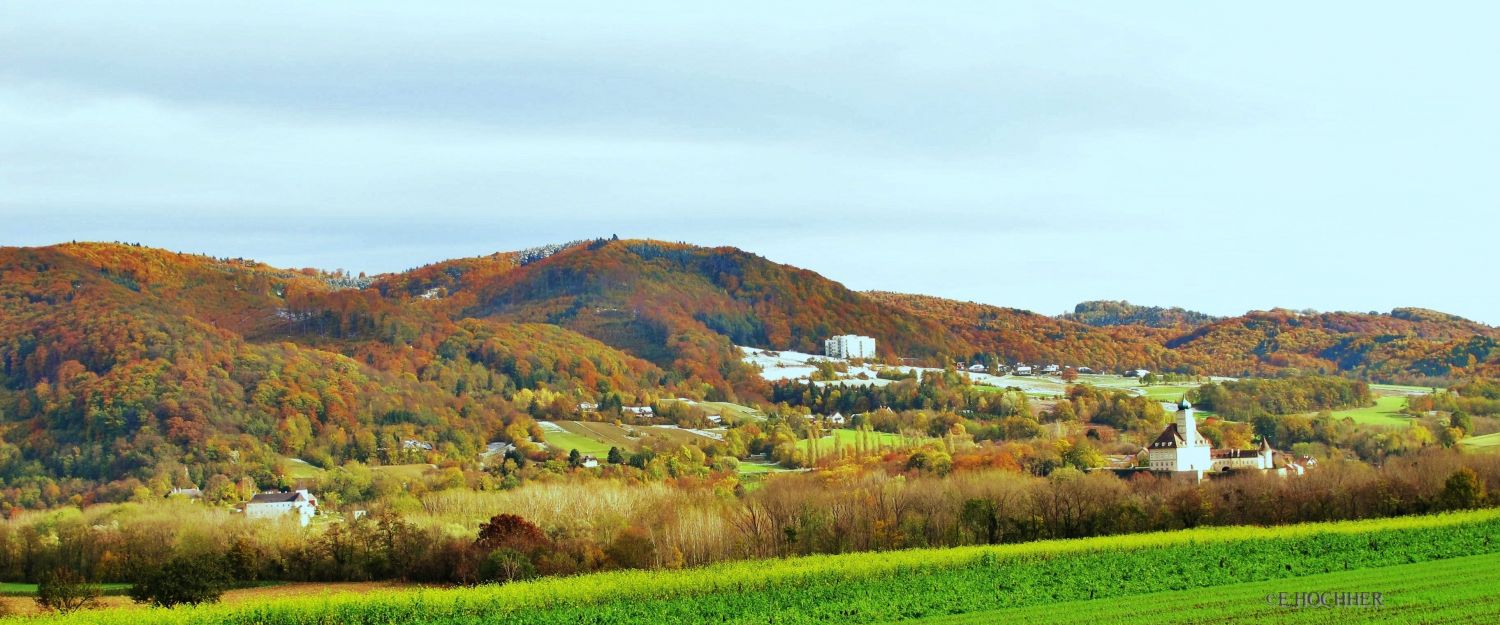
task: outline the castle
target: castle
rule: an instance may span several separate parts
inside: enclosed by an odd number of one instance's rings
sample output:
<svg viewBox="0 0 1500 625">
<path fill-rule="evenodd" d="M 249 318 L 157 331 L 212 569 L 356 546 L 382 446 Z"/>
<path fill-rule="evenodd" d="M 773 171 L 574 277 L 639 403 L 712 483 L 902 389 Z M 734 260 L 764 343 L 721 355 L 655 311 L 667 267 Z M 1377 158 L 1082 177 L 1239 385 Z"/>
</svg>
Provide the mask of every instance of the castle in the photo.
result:
<svg viewBox="0 0 1500 625">
<path fill-rule="evenodd" d="M 1263 439 L 1258 450 L 1238 449 L 1214 450 L 1210 442 L 1199 433 L 1191 404 L 1185 398 L 1178 403 L 1175 418 L 1149 446 L 1149 469 L 1154 472 L 1168 473 L 1175 477 L 1201 479 L 1205 473 L 1235 469 L 1253 469 L 1265 471 L 1274 469 L 1273 452 L 1267 441 Z"/>
</svg>

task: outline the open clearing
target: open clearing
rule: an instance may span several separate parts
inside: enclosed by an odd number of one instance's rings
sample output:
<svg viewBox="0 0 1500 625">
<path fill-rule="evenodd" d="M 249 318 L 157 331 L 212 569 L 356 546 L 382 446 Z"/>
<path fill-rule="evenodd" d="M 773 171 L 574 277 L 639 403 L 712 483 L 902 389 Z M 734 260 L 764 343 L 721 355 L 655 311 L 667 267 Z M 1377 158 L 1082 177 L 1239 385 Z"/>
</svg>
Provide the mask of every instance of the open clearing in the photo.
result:
<svg viewBox="0 0 1500 625">
<path fill-rule="evenodd" d="M 700 434 L 695 431 L 668 426 L 618 425 L 611 423 L 579 421 L 557 421 L 553 422 L 539 422 L 545 433 L 544 441 L 548 446 L 564 450 L 576 449 L 581 453 L 603 458 L 612 446 L 628 451 L 638 450 L 645 442 L 662 441 L 670 445 L 701 444 L 714 440 L 712 433 Z"/>
<path fill-rule="evenodd" d="M 432 464 L 419 463 L 417 464 L 387 465 L 383 466 L 372 466 L 370 470 L 384 473 L 409 480 L 419 478 L 429 470 L 437 468 Z"/>
<path fill-rule="evenodd" d="M 321 477 L 325 470 L 298 458 L 286 458 L 286 476 L 295 479 L 312 479 Z"/>
<path fill-rule="evenodd" d="M 1400 413 L 1406 406 L 1406 395 L 1381 395 L 1376 397 L 1376 404 L 1372 406 L 1341 410 L 1332 412 L 1333 417 L 1337 419 L 1349 418 L 1360 424 L 1393 427 L 1408 427 L 1414 422 L 1413 418 Z"/>
<path fill-rule="evenodd" d="M 1485 435 L 1467 438 L 1462 440 L 1461 444 L 1470 450 L 1484 452 L 1500 452 L 1500 432 Z"/>
<path fill-rule="evenodd" d="M 1369 384 L 1371 391 L 1377 394 L 1404 395 L 1424 395 L 1433 393 L 1435 389 L 1431 387 L 1427 387 L 1387 384 Z"/>
<path fill-rule="evenodd" d="M 836 440 L 840 449 L 852 450 L 862 445 L 866 448 L 884 447 L 893 448 L 901 448 L 912 442 L 913 439 L 890 433 L 844 429 L 835 429 L 816 441 L 819 454 L 825 454 L 833 452 Z M 805 453 L 810 447 L 809 440 L 798 440 L 797 447 Z"/>
</svg>

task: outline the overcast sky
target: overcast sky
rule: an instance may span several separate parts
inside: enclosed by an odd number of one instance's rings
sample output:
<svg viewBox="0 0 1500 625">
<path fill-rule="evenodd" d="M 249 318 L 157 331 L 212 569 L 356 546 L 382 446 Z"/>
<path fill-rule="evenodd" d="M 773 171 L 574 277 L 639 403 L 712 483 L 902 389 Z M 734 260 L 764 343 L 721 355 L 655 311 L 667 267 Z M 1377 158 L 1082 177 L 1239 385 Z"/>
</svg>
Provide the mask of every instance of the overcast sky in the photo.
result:
<svg viewBox="0 0 1500 625">
<path fill-rule="evenodd" d="M 1486 6 L 1337 3 L 1059 3 L 775 3 L 589 4 L 306 2 L 127 3 L 0 2 L 0 245 L 38 245 L 70 240 L 119 240 L 285 265 L 390 272 L 448 258 L 612 234 L 734 246 L 825 274 L 853 288 L 915 292 L 1058 313 L 1085 299 L 1120 299 L 1228 314 L 1277 307 L 1365 311 L 1422 305 L 1500 324 L 1500 296 L 1496 296 L 1500 122 L 1496 12 Z"/>
</svg>

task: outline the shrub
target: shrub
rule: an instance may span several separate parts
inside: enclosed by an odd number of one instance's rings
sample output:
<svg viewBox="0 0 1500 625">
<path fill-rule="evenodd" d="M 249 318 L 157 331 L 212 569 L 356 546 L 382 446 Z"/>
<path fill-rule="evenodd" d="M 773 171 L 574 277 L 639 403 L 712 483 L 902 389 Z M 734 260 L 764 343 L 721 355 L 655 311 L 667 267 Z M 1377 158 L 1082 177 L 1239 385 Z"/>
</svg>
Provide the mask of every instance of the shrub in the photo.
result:
<svg viewBox="0 0 1500 625">
<path fill-rule="evenodd" d="M 218 557 L 211 554 L 179 554 L 158 568 L 145 572 L 130 589 L 130 596 L 136 603 L 147 603 L 160 607 L 170 607 L 182 604 L 216 603 L 230 582 L 224 562 Z"/>
<path fill-rule="evenodd" d="M 39 581 L 35 601 L 41 608 L 64 614 L 87 608 L 96 607 L 101 590 L 98 586 L 89 582 L 79 573 L 68 568 L 58 568 L 42 576 Z"/>
</svg>

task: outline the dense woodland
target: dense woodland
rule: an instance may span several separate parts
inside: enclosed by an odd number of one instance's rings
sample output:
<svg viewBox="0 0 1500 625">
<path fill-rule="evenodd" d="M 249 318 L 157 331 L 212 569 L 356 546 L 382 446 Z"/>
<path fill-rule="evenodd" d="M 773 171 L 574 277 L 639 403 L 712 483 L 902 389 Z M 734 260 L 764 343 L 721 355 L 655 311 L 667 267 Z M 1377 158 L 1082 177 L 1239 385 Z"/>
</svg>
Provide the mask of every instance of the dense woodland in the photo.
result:
<svg viewBox="0 0 1500 625">
<path fill-rule="evenodd" d="M 1078 303 L 1073 312 L 1061 315 L 1062 318 L 1094 326 L 1113 326 L 1132 325 L 1163 328 L 1197 327 L 1217 320 L 1217 317 L 1177 307 L 1163 307 L 1134 305 L 1126 301 L 1110 301 L 1101 300 Z"/>
<path fill-rule="evenodd" d="M 1457 379 L 1497 370 L 1496 329 L 1418 308 L 1383 314 L 1263 312 L 1186 327 L 1094 326 L 1012 309 L 885 293 L 855 293 L 808 270 L 781 265 L 739 250 L 657 242 L 602 239 L 448 262 L 381 277 L 277 268 L 242 259 L 220 259 L 128 245 L 84 243 L 0 250 L 0 495 L 7 506 L 27 508 L 160 496 L 174 487 L 234 485 L 241 490 L 290 485 L 290 458 L 324 468 L 426 462 L 477 472 L 477 454 L 493 441 L 528 444 L 538 418 L 578 418 L 578 404 L 647 405 L 671 397 L 873 415 L 869 426 L 938 436 L 957 425 L 976 440 L 1017 440 L 1049 421 L 1097 423 L 1101 448 L 1111 430 L 1147 430 L 1162 419 L 1148 408 L 1079 394 L 1033 408 L 1018 392 L 985 394 L 942 376 L 899 382 L 879 391 L 827 391 L 768 384 L 741 358 L 735 344 L 815 352 L 823 336 L 847 332 L 876 336 L 883 359 L 941 366 L 954 362 L 1053 362 L 1110 371 L 1136 367 L 1187 374 L 1286 376 L 1320 373 L 1375 380 Z M 733 451 L 770 453 L 787 445 L 769 438 L 807 435 L 801 424 L 747 430 Z"/>
</svg>

